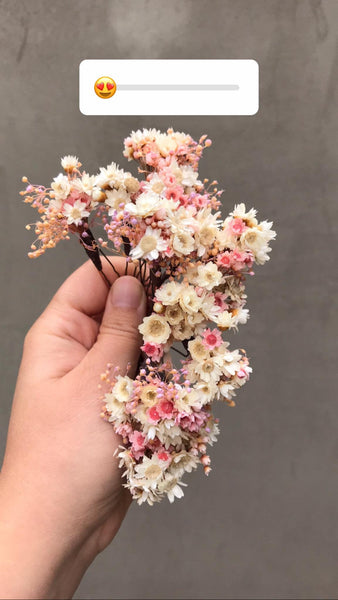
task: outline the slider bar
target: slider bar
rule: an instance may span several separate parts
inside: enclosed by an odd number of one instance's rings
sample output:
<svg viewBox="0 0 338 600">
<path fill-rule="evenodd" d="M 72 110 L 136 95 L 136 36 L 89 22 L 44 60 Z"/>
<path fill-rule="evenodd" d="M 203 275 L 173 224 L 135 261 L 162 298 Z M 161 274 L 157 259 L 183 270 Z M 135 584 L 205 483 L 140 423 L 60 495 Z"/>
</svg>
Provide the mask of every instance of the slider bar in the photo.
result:
<svg viewBox="0 0 338 600">
<path fill-rule="evenodd" d="M 235 84 L 117 84 L 117 90 L 128 91 L 197 91 L 239 91 L 239 85 Z"/>
</svg>

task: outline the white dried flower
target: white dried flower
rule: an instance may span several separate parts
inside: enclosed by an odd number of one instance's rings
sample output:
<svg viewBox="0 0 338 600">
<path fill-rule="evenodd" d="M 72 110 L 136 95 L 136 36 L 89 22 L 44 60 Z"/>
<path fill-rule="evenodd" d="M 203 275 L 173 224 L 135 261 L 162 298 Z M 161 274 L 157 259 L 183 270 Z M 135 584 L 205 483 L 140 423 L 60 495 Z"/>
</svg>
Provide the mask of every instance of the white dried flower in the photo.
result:
<svg viewBox="0 0 338 600">
<path fill-rule="evenodd" d="M 196 284 L 210 291 L 215 287 L 219 286 L 224 280 L 222 273 L 218 269 L 215 263 L 210 262 L 206 264 L 199 265 L 197 269 L 198 274 L 196 278 Z"/>
<path fill-rule="evenodd" d="M 171 305 L 176 304 L 179 299 L 182 289 L 182 285 L 175 281 L 168 281 L 163 284 L 156 290 L 155 295 L 156 299 L 161 302 L 165 305 Z"/>
<path fill-rule="evenodd" d="M 141 193 L 137 198 L 135 204 L 131 202 L 127 203 L 125 209 L 126 211 L 135 216 L 144 218 L 153 215 L 161 206 L 161 197 L 157 194 L 149 192 L 147 193 Z"/>
<path fill-rule="evenodd" d="M 170 327 L 168 323 L 165 318 L 160 315 L 154 314 L 144 318 L 143 321 L 139 327 L 139 331 L 143 336 L 145 342 L 160 344 L 164 344 L 168 339 L 170 335 L 171 331 Z"/>
<path fill-rule="evenodd" d="M 137 259 L 142 258 L 150 260 L 155 260 L 159 257 L 159 253 L 165 251 L 167 247 L 167 243 L 161 236 L 161 231 L 150 227 L 147 227 L 146 231 L 140 240 L 138 244 L 130 253 L 131 259 Z"/>
<path fill-rule="evenodd" d="M 81 165 L 77 157 L 72 155 L 65 155 L 61 160 L 61 165 L 65 171 L 67 171 L 71 172 L 75 169 L 81 166 Z"/>
<path fill-rule="evenodd" d="M 51 182 L 51 187 L 54 193 L 56 200 L 63 200 L 67 198 L 71 191 L 71 187 L 67 176 L 61 173 L 56 177 L 54 178 L 52 184 Z"/>
<path fill-rule="evenodd" d="M 67 224 L 74 224 L 77 226 L 81 224 L 82 220 L 90 215 L 90 213 L 87 209 L 87 205 L 85 202 L 81 202 L 81 200 L 75 200 L 74 204 L 64 203 L 63 209 L 63 213 L 67 220 Z"/>
</svg>

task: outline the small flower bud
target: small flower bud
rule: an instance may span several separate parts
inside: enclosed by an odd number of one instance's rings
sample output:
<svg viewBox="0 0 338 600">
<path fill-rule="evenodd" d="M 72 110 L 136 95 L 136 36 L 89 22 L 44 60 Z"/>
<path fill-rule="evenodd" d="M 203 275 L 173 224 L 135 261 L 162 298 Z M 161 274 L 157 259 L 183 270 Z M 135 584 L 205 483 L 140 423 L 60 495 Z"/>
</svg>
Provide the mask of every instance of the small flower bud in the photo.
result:
<svg viewBox="0 0 338 600">
<path fill-rule="evenodd" d="M 157 313 L 159 314 L 164 312 L 164 307 L 161 303 L 157 302 L 156 301 L 153 307 L 153 310 Z"/>
<path fill-rule="evenodd" d="M 209 456 L 205 454 L 201 457 L 201 463 L 205 466 L 209 466 L 211 461 Z"/>
</svg>

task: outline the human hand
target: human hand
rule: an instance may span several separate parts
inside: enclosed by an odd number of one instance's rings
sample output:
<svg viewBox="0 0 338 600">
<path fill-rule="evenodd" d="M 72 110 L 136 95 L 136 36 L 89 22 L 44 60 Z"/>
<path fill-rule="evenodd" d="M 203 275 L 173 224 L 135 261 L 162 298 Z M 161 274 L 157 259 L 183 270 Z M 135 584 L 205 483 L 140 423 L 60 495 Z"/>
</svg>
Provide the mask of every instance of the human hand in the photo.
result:
<svg viewBox="0 0 338 600">
<path fill-rule="evenodd" d="M 0 479 L 0 588 L 3 598 L 71 598 L 88 565 L 111 542 L 123 519 L 130 503 L 130 493 L 121 486 L 121 473 L 113 453 L 120 442 L 112 427 L 100 418 L 99 380 L 108 363 L 119 366 L 123 375 L 130 362 L 130 376 L 134 376 L 139 355 L 140 340 L 137 328 L 146 312 L 146 297 L 141 283 L 133 277 L 116 277 L 110 292 L 91 263 L 87 262 L 70 276 L 58 291 L 46 309 L 27 334 L 14 399 L 3 466 Z M 115 268 L 122 274 L 125 266 L 124 259 L 114 259 Z"/>
</svg>

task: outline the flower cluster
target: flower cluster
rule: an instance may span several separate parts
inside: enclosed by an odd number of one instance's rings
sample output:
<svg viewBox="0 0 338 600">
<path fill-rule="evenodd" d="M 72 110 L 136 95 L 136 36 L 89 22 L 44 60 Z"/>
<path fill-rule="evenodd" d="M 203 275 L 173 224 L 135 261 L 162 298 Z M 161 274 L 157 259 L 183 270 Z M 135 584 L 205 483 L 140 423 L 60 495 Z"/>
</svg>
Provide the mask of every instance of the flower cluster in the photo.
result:
<svg viewBox="0 0 338 600">
<path fill-rule="evenodd" d="M 165 133 L 152 129 L 133 132 L 125 141 L 124 157 L 138 161 L 141 180 L 112 163 L 93 176 L 79 170 L 81 166 L 76 157 L 68 156 L 61 160 L 66 174 L 59 174 L 48 189 L 28 183 L 23 195 L 42 215 L 35 227 L 37 239 L 29 256 L 38 256 L 71 233 L 76 234 L 96 266 L 102 273 L 101 256 L 107 258 L 103 249 L 123 255 L 145 286 L 151 308 L 138 329 L 143 337 L 141 365 L 134 381 L 125 374 L 106 372 L 103 377 L 108 386 L 104 399 L 103 415 L 123 438 L 123 446 L 118 453 L 126 478 L 125 484 L 139 503 L 146 501 L 151 504 L 167 495 L 170 501 L 182 496 L 182 476 L 202 462 L 206 474 L 210 471 L 210 459 L 205 450 L 216 440 L 218 425 L 211 413 L 212 400 L 219 399 L 233 407 L 236 391 L 248 380 L 251 370 L 244 351 L 230 350 L 229 343 L 223 340 L 222 333 L 246 322 L 249 315 L 246 307 L 245 276 L 253 274 L 253 264 L 263 264 L 269 259 L 270 243 L 275 237 L 271 222 L 257 220 L 255 211 L 239 203 L 224 221 L 221 217 L 218 183 L 199 179 L 198 165 L 204 149 L 212 144 L 204 135 L 197 143 L 189 135 L 170 130 Z M 173 368 L 170 352 L 173 348 L 183 355 L 180 369 Z M 101 224 L 103 236 L 95 240 L 90 227 Z"/>
</svg>

